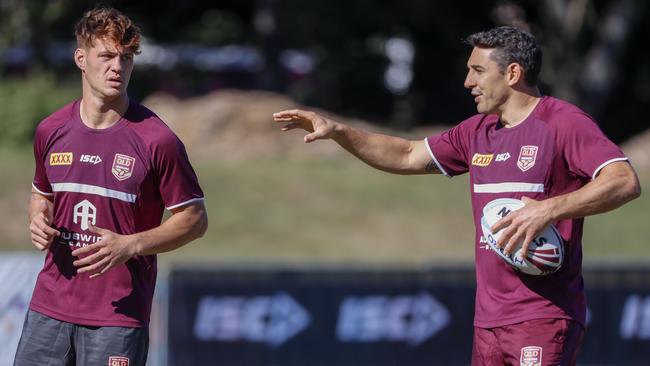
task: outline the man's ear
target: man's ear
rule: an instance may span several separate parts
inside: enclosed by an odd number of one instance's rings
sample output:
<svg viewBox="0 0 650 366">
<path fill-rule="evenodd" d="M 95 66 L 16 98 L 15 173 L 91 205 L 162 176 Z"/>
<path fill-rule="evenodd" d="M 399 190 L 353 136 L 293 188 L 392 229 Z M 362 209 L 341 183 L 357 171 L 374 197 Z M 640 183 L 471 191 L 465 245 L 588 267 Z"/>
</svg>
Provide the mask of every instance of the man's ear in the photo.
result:
<svg viewBox="0 0 650 366">
<path fill-rule="evenodd" d="M 521 80 L 523 80 L 524 76 L 524 71 L 522 67 L 517 63 L 510 63 L 506 68 L 505 72 L 507 79 L 509 85 L 512 86 L 516 84 Z"/>
<path fill-rule="evenodd" d="M 85 70 L 86 62 L 86 57 L 87 55 L 86 50 L 77 47 L 74 53 L 74 60 L 77 67 L 81 70 Z"/>
</svg>

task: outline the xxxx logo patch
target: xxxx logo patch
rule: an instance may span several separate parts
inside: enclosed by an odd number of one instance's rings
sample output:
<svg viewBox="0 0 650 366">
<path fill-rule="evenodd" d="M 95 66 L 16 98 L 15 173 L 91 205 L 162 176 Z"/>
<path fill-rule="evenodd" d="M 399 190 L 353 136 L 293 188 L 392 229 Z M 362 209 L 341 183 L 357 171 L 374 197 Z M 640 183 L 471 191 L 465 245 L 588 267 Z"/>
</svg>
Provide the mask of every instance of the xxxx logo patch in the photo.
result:
<svg viewBox="0 0 650 366">
<path fill-rule="evenodd" d="M 71 165 L 73 161 L 73 153 L 71 152 L 65 152 L 61 153 L 51 153 L 50 156 L 49 163 L 51 166 L 66 165 Z"/>
<path fill-rule="evenodd" d="M 481 167 L 487 166 L 491 163 L 493 158 L 493 154 L 481 154 L 475 153 L 473 156 L 472 161 L 472 165 L 479 166 L 483 166 Z"/>
</svg>

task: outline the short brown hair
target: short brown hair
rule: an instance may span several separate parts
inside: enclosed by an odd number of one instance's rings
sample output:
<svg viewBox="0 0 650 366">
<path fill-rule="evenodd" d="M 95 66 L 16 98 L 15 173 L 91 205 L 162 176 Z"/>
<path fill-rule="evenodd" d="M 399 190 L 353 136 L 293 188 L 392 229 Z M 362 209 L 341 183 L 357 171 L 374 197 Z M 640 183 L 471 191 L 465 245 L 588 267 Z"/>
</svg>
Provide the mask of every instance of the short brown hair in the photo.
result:
<svg viewBox="0 0 650 366">
<path fill-rule="evenodd" d="M 467 37 L 465 41 L 469 45 L 480 48 L 493 48 L 496 50 L 490 55 L 499 65 L 502 73 L 508 65 L 515 62 L 523 67 L 525 80 L 529 86 L 537 86 L 542 63 L 542 49 L 533 35 L 527 32 L 511 26 L 502 26 L 485 31 L 473 34 Z"/>
<path fill-rule="evenodd" d="M 93 46 L 96 39 L 102 39 L 114 41 L 118 45 L 130 50 L 136 54 L 140 54 L 140 40 L 141 36 L 140 29 L 133 23 L 131 19 L 114 8 L 99 7 L 85 13 L 81 20 L 76 24 L 75 33 L 78 47 L 89 47 Z"/>
</svg>

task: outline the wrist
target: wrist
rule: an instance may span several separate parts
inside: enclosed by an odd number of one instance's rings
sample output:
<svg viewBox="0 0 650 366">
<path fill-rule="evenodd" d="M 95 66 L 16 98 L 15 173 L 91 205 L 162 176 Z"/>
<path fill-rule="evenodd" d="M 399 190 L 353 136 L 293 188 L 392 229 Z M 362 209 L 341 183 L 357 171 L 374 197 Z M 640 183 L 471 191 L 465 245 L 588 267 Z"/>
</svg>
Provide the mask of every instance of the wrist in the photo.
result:
<svg viewBox="0 0 650 366">
<path fill-rule="evenodd" d="M 138 233 L 134 234 L 128 235 L 129 240 L 128 241 L 128 250 L 131 257 L 138 256 L 143 252 L 143 247 L 142 242 L 143 242 L 141 233 Z"/>
<path fill-rule="evenodd" d="M 561 219 L 562 219 L 561 214 L 561 203 L 562 197 L 554 197 L 543 201 L 546 205 L 545 212 L 547 212 L 548 218 L 548 223 L 553 223 Z"/>
<path fill-rule="evenodd" d="M 344 136 L 346 133 L 347 126 L 341 123 L 335 122 L 333 122 L 334 126 L 333 131 L 333 137 L 337 137 Z"/>
</svg>

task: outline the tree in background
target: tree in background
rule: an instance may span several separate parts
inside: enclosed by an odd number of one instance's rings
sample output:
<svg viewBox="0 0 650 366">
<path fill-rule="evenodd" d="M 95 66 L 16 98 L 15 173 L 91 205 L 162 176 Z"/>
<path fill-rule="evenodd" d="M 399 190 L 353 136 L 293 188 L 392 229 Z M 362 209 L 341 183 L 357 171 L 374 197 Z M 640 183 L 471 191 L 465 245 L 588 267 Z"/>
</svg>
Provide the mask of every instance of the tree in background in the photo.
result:
<svg viewBox="0 0 650 366">
<path fill-rule="evenodd" d="M 148 42 L 165 46 L 183 45 L 202 47 L 246 46 L 259 50 L 265 67 L 254 71 L 207 71 L 181 65 L 168 69 L 151 68 L 140 72 L 133 93 L 138 99 L 160 89 L 185 97 L 224 87 L 257 88 L 287 93 L 303 103 L 405 129 L 434 123 L 455 124 L 473 110 L 473 102 L 462 86 L 468 49 L 461 40 L 467 34 L 497 25 L 510 24 L 530 29 L 544 44 L 545 58 L 542 78 L 547 92 L 576 103 L 595 116 L 607 134 L 618 142 L 645 128 L 645 123 L 638 119 L 650 99 L 650 53 L 644 46 L 644 34 L 650 34 L 649 8 L 643 0 L 559 0 L 479 1 L 468 4 L 450 0 L 433 2 L 428 0 L 396 1 L 347 0 L 311 1 L 285 0 L 221 1 L 214 5 L 196 0 L 178 1 L 164 0 L 154 3 L 119 0 L 103 2 L 129 13 L 142 27 Z M 72 63 L 53 64 L 50 60 L 53 51 L 64 54 L 70 50 L 59 45 L 67 43 L 71 46 L 74 19 L 95 5 L 96 1 L 50 0 L 0 0 L 0 74 L 3 78 L 53 73 L 55 86 L 67 77 L 77 78 Z M 303 66 L 300 73 L 287 68 L 284 60 L 291 57 Z M 9 63 L 22 57 L 23 63 Z"/>
</svg>

